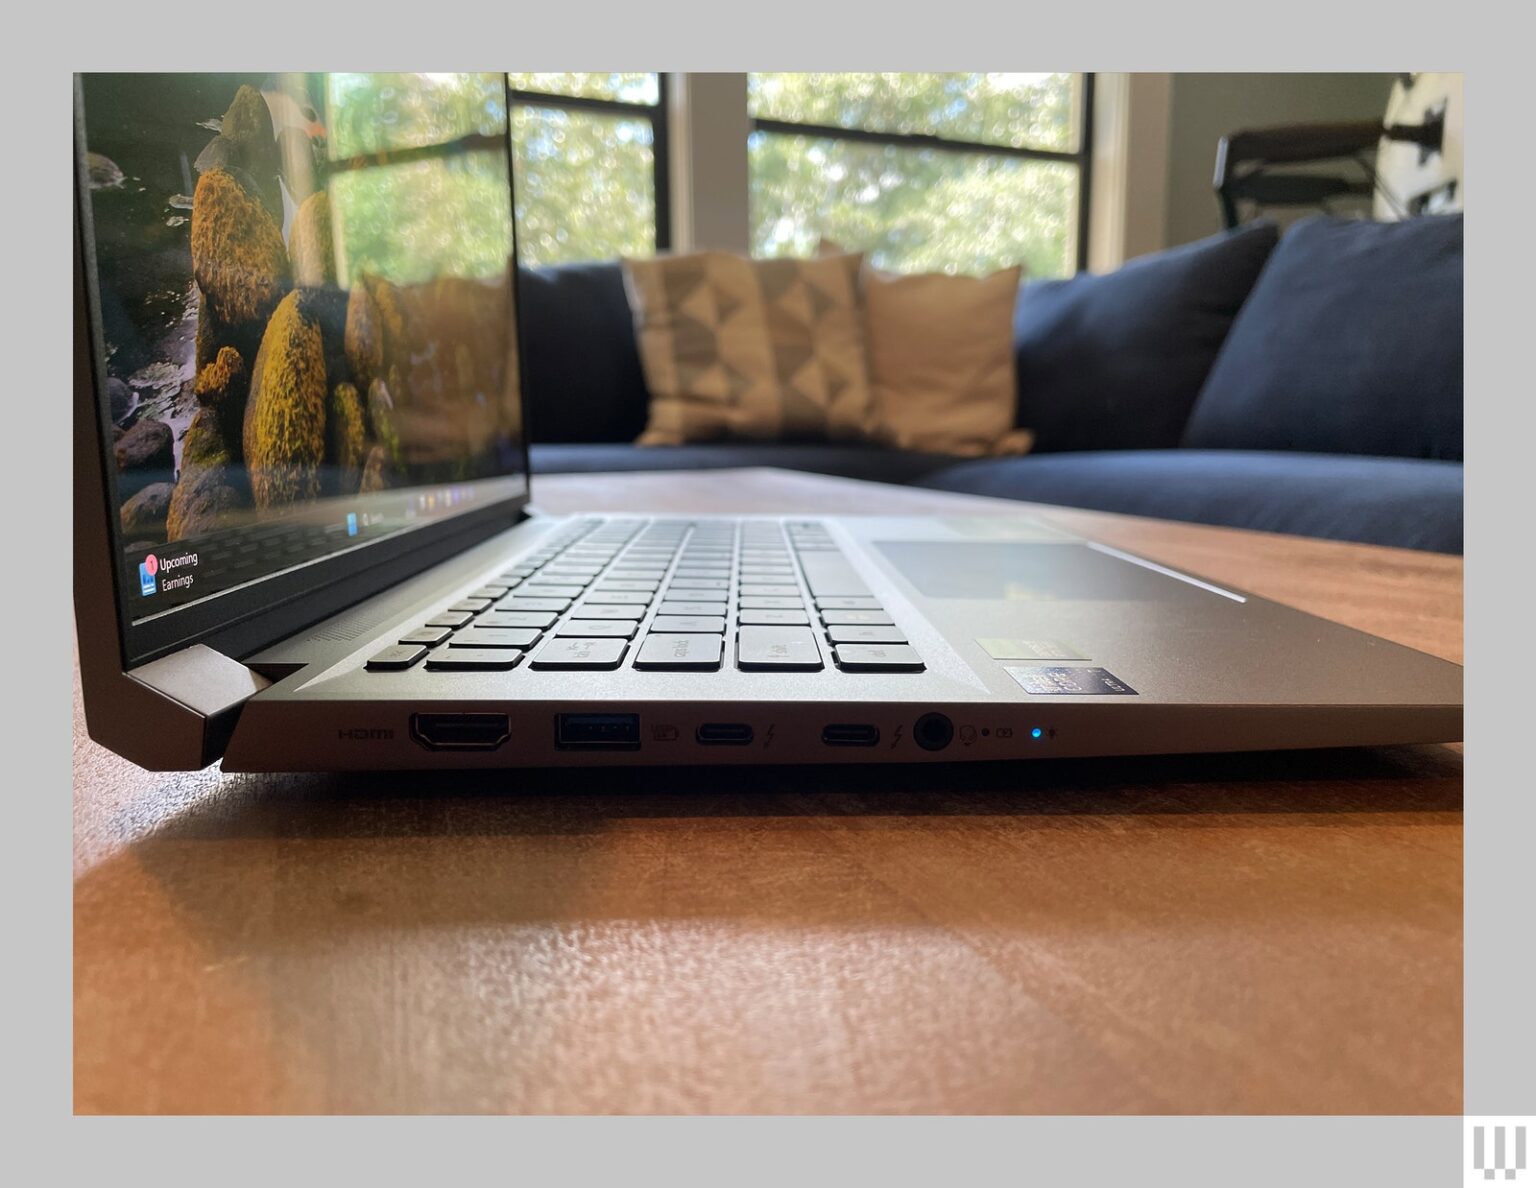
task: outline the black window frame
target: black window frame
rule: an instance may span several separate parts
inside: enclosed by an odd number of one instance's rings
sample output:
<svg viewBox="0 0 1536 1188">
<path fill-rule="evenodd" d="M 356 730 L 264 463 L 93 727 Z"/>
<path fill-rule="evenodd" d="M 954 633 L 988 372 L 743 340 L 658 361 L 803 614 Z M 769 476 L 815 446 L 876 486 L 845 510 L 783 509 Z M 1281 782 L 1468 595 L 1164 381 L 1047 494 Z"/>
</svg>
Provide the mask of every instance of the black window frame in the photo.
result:
<svg viewBox="0 0 1536 1188">
<path fill-rule="evenodd" d="M 654 201 L 654 250 L 659 255 L 672 247 L 672 215 L 669 129 L 668 125 L 669 97 L 668 74 L 657 71 L 655 75 L 657 82 L 657 98 L 654 104 L 525 90 L 507 86 L 509 135 L 515 136 L 513 120 L 517 106 L 533 107 L 643 120 L 649 123 L 652 135 Z"/>
<path fill-rule="evenodd" d="M 1083 71 L 1077 148 L 1071 152 L 992 144 L 924 133 L 901 133 L 748 116 L 750 132 L 838 140 L 901 148 L 1061 163 L 1078 168 L 1079 186 L 1077 222 L 1076 266 L 1079 273 L 1088 268 L 1090 203 L 1092 172 L 1094 93 L 1095 74 Z"/>
</svg>

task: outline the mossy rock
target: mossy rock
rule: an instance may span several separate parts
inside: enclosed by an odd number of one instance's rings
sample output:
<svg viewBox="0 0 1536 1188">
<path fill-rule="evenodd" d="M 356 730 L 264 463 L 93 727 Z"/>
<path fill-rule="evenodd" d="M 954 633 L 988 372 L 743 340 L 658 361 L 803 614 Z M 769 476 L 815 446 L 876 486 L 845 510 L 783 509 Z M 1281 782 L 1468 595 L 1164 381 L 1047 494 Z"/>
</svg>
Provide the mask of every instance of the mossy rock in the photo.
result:
<svg viewBox="0 0 1536 1188">
<path fill-rule="evenodd" d="M 174 541 L 197 537 L 227 526 L 230 513 L 249 507 L 249 501 L 237 468 L 227 465 L 193 466 L 184 470 L 171 495 L 165 525 L 167 540 Z"/>
<path fill-rule="evenodd" d="M 328 460 L 336 475 L 338 491 L 349 494 L 358 490 L 367 450 L 365 415 L 357 389 L 351 383 L 340 383 L 332 389 L 328 420 Z"/>
<path fill-rule="evenodd" d="M 243 423 L 243 452 L 257 508 L 271 508 L 317 497 L 320 492 L 319 470 L 326 451 L 326 408 L 329 395 L 321 330 L 301 309 L 300 295 L 294 292 L 280 301 L 267 326 L 252 371 L 252 380 Z"/>
<path fill-rule="evenodd" d="M 194 416 L 182 441 L 181 468 L 183 473 L 194 467 L 230 464 L 233 460 L 226 442 L 217 412 L 210 408 L 200 408 Z"/>
<path fill-rule="evenodd" d="M 348 292 L 333 286 L 306 287 L 298 289 L 301 314 L 320 327 L 324 349 L 328 381 L 332 387 L 341 382 L 353 382 L 352 372 L 344 348 L 345 330 L 349 301 Z"/>
<path fill-rule="evenodd" d="M 169 506 L 174 490 L 174 484 L 167 482 L 158 482 L 145 487 L 123 504 L 120 510 L 120 519 L 123 533 L 128 537 L 164 534 Z"/>
<path fill-rule="evenodd" d="M 297 284 L 305 286 L 334 285 L 336 278 L 331 219 L 327 194 L 322 191 L 311 194 L 301 203 L 295 213 L 289 236 L 289 256 L 293 278 Z"/>
<path fill-rule="evenodd" d="M 369 450 L 363 468 L 359 489 L 361 493 L 375 493 L 390 489 L 394 484 L 395 468 L 386 449 L 380 445 L 374 445 Z"/>
<path fill-rule="evenodd" d="M 201 406 L 207 408 L 224 408 L 235 402 L 242 402 L 248 390 L 249 374 L 239 351 L 230 347 L 219 348 L 215 359 L 199 370 L 194 383 L 194 395 Z"/>
<path fill-rule="evenodd" d="M 361 390 L 367 390 L 375 379 L 387 377 L 389 368 L 404 349 L 405 321 L 399 289 L 386 280 L 364 273 L 359 276 L 350 293 L 345 328 L 345 349 L 353 380 Z"/>
<path fill-rule="evenodd" d="M 281 218 L 281 193 L 276 183 L 279 166 L 279 153 L 269 108 L 260 91 L 249 85 L 241 85 L 221 119 L 219 131 L 197 156 L 194 167 L 200 174 L 215 169 L 241 168 L 257 179 L 261 201 L 277 218 Z"/>
<path fill-rule="evenodd" d="M 220 122 L 220 134 L 238 141 L 252 139 L 270 142 L 274 140 L 274 131 L 268 106 L 260 91 L 248 84 L 241 84 Z"/>
<path fill-rule="evenodd" d="M 190 236 L 193 271 L 212 322 L 207 331 L 232 330 L 263 324 L 289 288 L 289 263 L 279 228 L 264 208 L 227 170 L 215 169 L 200 176 L 194 194 Z M 216 333 L 206 333 L 200 326 L 199 347 L 205 359 L 214 357 L 207 349 L 224 344 Z"/>
<path fill-rule="evenodd" d="M 392 460 L 399 462 L 401 453 L 401 444 L 394 405 L 390 389 L 382 379 L 375 379 L 368 389 L 367 412 L 372 436 L 386 451 Z"/>
</svg>

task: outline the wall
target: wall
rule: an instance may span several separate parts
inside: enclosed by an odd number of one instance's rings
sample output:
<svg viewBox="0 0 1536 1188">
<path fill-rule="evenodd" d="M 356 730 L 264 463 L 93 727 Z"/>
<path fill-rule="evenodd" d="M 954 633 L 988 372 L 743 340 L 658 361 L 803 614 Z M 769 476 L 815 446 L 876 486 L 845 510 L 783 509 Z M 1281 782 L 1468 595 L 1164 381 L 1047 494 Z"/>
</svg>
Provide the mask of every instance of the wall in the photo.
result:
<svg viewBox="0 0 1536 1188">
<path fill-rule="evenodd" d="M 1394 74 L 1350 74 L 1176 73 L 1171 76 L 1165 240 L 1169 247 L 1217 232 L 1222 224 L 1212 185 L 1217 142 L 1221 136 L 1243 129 L 1291 123 L 1379 119 L 1385 114 Z"/>
</svg>

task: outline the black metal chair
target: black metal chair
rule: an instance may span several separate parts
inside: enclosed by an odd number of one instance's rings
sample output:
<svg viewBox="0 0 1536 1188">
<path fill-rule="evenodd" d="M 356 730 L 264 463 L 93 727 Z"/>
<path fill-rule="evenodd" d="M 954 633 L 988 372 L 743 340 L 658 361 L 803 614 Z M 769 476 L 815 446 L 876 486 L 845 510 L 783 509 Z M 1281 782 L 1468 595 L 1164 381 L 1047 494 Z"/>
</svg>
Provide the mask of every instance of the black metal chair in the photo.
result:
<svg viewBox="0 0 1536 1188">
<path fill-rule="evenodd" d="M 1332 124 L 1295 125 L 1240 131 L 1219 140 L 1214 183 L 1225 226 L 1230 230 L 1241 222 L 1239 202 L 1248 202 L 1261 209 L 1267 207 L 1315 207 L 1326 210 L 1331 202 L 1344 198 L 1371 198 L 1377 185 L 1373 159 L 1384 130 L 1379 120 Z M 1338 162 L 1344 169 L 1344 173 L 1285 171 L 1284 166 Z"/>
</svg>

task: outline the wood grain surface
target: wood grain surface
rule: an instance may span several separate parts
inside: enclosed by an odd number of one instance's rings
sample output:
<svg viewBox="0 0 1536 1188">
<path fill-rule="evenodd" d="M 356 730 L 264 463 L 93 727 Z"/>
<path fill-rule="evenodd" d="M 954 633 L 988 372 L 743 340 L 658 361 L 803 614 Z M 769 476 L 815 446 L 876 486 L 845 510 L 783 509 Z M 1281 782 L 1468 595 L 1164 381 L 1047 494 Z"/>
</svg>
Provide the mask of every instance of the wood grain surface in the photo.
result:
<svg viewBox="0 0 1536 1188">
<path fill-rule="evenodd" d="M 146 774 L 87 740 L 77 698 L 75 758 L 75 1093 L 78 1112 L 1461 1113 L 1461 758 L 1459 746 L 933 767 L 266 777 Z M 1058 525 L 1457 661 L 1461 656 L 1461 559 L 1058 509 L 1030 508 Z M 1015 513 L 1022 505 L 771 471 L 540 478 L 538 502 L 549 510 Z"/>
</svg>

